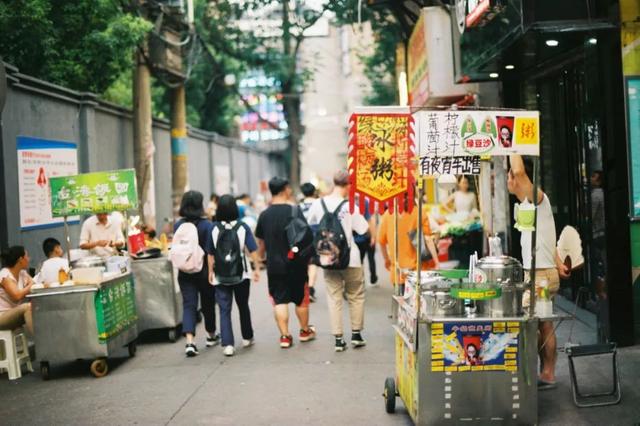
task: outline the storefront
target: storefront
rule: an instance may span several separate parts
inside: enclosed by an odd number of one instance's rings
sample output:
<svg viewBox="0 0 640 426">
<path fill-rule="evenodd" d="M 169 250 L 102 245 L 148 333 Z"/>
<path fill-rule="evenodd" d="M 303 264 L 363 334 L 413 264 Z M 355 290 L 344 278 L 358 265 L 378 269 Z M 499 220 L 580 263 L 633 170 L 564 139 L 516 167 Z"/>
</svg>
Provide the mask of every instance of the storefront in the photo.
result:
<svg viewBox="0 0 640 426">
<path fill-rule="evenodd" d="M 458 31 L 460 51 L 456 77 L 459 81 L 501 80 L 503 87 L 502 94 L 504 107 L 539 110 L 541 121 L 541 185 L 552 201 L 558 234 L 567 224 L 575 227 L 581 235 L 586 267 L 574 272 L 571 279 L 563 283 L 561 292 L 568 305 L 577 300 L 585 322 L 590 323 L 599 341 L 611 340 L 624 344 L 634 344 L 634 309 L 632 296 L 629 170 L 624 85 L 621 56 L 620 15 L 615 1 L 504 1 L 461 2 L 454 34 Z M 519 250 L 518 244 L 512 244 L 512 254 Z M 512 241 L 519 241 L 519 235 L 514 234 Z"/>
</svg>

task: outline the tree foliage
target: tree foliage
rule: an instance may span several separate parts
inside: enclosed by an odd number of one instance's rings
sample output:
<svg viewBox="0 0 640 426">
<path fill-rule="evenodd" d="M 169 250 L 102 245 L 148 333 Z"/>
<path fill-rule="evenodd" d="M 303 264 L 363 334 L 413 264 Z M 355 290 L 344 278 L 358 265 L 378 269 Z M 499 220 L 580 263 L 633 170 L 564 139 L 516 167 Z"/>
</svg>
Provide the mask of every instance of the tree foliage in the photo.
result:
<svg viewBox="0 0 640 426">
<path fill-rule="evenodd" d="M 103 93 L 126 70 L 132 66 L 132 55 L 135 48 L 143 39 L 152 26 L 150 22 L 122 11 L 116 2 L 111 0 L 0 0 L 0 53 L 6 61 L 18 67 L 21 72 L 77 90 Z"/>
</svg>

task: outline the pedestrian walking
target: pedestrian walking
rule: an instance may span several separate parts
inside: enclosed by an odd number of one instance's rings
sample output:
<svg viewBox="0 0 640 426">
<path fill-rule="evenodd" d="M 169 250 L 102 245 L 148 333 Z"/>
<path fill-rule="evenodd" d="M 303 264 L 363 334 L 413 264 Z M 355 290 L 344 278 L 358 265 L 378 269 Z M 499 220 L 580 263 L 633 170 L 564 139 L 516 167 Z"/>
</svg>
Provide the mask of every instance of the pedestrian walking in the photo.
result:
<svg viewBox="0 0 640 426">
<path fill-rule="evenodd" d="M 343 170 L 336 173 L 334 177 L 334 189 L 329 195 L 315 201 L 309 210 L 309 224 L 317 226 L 314 243 L 317 254 L 317 262 L 324 270 L 332 332 L 335 338 L 335 351 L 341 352 L 348 348 L 343 337 L 342 310 L 344 294 L 348 302 L 352 335 L 351 343 L 355 348 L 365 346 L 366 342 L 362 335 L 364 323 L 364 306 L 365 300 L 364 279 L 359 250 L 353 239 L 353 232 L 364 235 L 370 226 L 360 213 L 349 214 L 347 198 L 350 185 L 348 172 Z"/>
<path fill-rule="evenodd" d="M 304 197 L 303 201 L 298 205 L 308 223 L 310 206 L 317 200 L 317 188 L 312 184 L 308 182 L 301 185 L 301 192 L 303 193 Z M 310 262 L 308 269 L 308 282 L 310 298 L 311 303 L 316 301 L 315 285 L 317 278 L 318 266 Z"/>
<path fill-rule="evenodd" d="M 215 214 L 217 221 L 213 223 L 212 231 L 206 245 L 206 250 L 208 257 L 209 281 L 214 287 L 216 301 L 219 307 L 220 315 L 220 327 L 221 341 L 224 355 L 231 356 L 235 354 L 233 330 L 231 320 L 232 303 L 234 298 L 239 312 L 243 347 L 250 347 L 254 341 L 254 336 L 249 305 L 250 285 L 251 278 L 256 282 L 260 280 L 259 266 L 260 262 L 257 253 L 257 245 L 253 234 L 250 228 L 246 223 L 239 221 L 239 213 L 237 203 L 232 195 L 223 195 L 219 200 Z M 249 252 L 256 266 L 251 275 L 245 252 Z"/>
<path fill-rule="evenodd" d="M 557 253 L 556 244 L 556 229 L 551 205 L 549 197 L 539 188 L 535 198 L 537 206 L 536 233 L 536 270 L 535 277 L 536 297 L 539 289 L 546 286 L 552 299 L 557 293 L 560 286 L 560 278 L 567 278 L 571 275 L 569 268 L 562 262 Z M 553 323 L 549 321 L 540 321 L 538 338 L 542 368 L 538 380 L 539 389 L 550 389 L 556 387 L 555 371 L 557 356 L 556 350 L 557 344 Z M 527 203 L 534 198 L 533 194 L 532 171 L 528 170 L 521 156 L 517 155 L 510 155 L 510 167 L 507 183 L 509 192 L 517 197 L 520 203 Z M 523 261 L 527 282 L 531 268 L 532 258 L 531 245 L 532 231 L 521 231 L 521 245 Z M 531 295 L 526 292 L 523 302 L 523 307 L 529 307 Z"/>
<path fill-rule="evenodd" d="M 280 347 L 284 349 L 291 347 L 293 343 L 293 338 L 289 331 L 289 303 L 294 303 L 296 315 L 300 326 L 299 338 L 301 342 L 307 342 L 315 338 L 315 329 L 309 325 L 309 292 L 308 288 L 307 263 L 294 261 L 295 254 L 289 246 L 286 229 L 298 209 L 292 205 L 292 190 L 287 179 L 275 177 L 269 181 L 269 189 L 272 195 L 272 204 L 259 216 L 256 232 L 256 236 L 259 248 L 259 258 L 263 258 L 266 251 L 268 284 L 269 294 L 273 304 L 276 321 L 280 334 Z"/>
<path fill-rule="evenodd" d="M 375 256 L 377 239 L 376 238 L 377 224 L 375 215 L 370 213 L 368 200 L 365 200 L 365 206 L 364 217 L 369 225 L 369 229 L 363 236 L 354 232 L 354 240 L 360 252 L 360 260 L 363 267 L 365 258 L 368 260 L 370 284 L 373 286 L 377 285 L 378 280 Z M 356 200 L 356 205 L 360 204 Z"/>
<path fill-rule="evenodd" d="M 203 195 L 197 191 L 188 191 L 183 195 L 179 212 L 181 218 L 175 225 L 171 253 L 172 263 L 179 269 L 178 276 L 178 281 L 183 300 L 183 318 L 182 329 L 186 339 L 185 354 L 189 357 L 193 357 L 199 354 L 197 347 L 194 342 L 198 311 L 198 302 L 200 301 L 207 335 L 206 340 L 206 347 L 212 347 L 219 343 L 219 335 L 216 335 L 215 302 L 215 292 L 209 281 L 208 265 L 205 259 L 205 247 L 212 231 L 212 222 L 205 217 L 203 201 Z"/>
</svg>

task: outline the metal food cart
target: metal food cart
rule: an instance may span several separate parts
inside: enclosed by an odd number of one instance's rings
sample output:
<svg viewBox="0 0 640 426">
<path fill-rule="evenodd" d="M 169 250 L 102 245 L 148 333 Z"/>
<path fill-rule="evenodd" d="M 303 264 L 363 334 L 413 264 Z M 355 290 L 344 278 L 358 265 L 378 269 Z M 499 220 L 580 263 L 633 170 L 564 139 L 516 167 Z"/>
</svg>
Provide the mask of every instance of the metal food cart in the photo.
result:
<svg viewBox="0 0 640 426">
<path fill-rule="evenodd" d="M 178 337 L 178 327 L 181 323 L 183 314 L 182 297 L 172 265 L 168 258 L 163 256 L 154 259 L 132 260 L 131 267 L 136 285 L 136 302 L 138 310 L 138 332 L 154 329 L 168 329 L 168 337 L 171 342 L 175 342 Z"/>
<path fill-rule="evenodd" d="M 131 358 L 136 354 L 137 318 L 134 283 L 131 274 L 124 274 L 104 281 L 95 285 L 74 285 L 36 290 L 28 296 L 32 306 L 33 318 L 37 356 L 40 360 L 40 369 L 43 380 L 48 380 L 50 376 L 50 363 L 84 359 L 93 359 L 89 370 L 96 377 L 104 377 L 108 372 L 107 358 L 128 353 Z"/>
<path fill-rule="evenodd" d="M 521 310 L 514 315 L 492 312 L 491 304 L 475 303 L 473 294 L 475 276 L 472 270 L 468 291 L 458 293 L 468 296 L 440 299 L 436 290 L 429 300 L 425 300 L 422 272 L 412 285 L 405 281 L 404 294 L 394 295 L 396 343 L 396 376 L 385 379 L 384 399 L 387 412 L 394 412 L 396 396 L 400 396 L 415 424 L 458 424 L 462 422 L 518 424 L 537 424 L 537 338 L 538 320 L 535 316 L 535 296 L 530 299 L 529 314 Z M 403 211 L 402 198 L 413 200 L 414 189 L 412 185 L 416 180 L 418 206 L 416 228 L 422 241 L 423 207 L 426 177 L 435 177 L 442 174 L 480 174 L 483 159 L 514 154 L 534 157 L 533 194 L 537 193 L 539 144 L 539 115 L 537 111 L 442 108 L 377 107 L 358 109 L 351 119 L 350 136 L 350 168 L 355 189 L 351 193 L 375 194 L 381 213 L 387 207 L 396 212 L 396 251 L 394 259 L 398 258 L 398 213 Z M 534 294 L 536 233 L 533 227 L 530 292 Z M 502 300 L 493 285 L 482 298 Z M 447 311 L 445 316 L 426 308 L 427 303 L 433 303 Z M 417 244 L 416 271 L 422 270 L 421 244 Z M 498 129 L 509 129 L 509 140 L 498 140 Z M 385 192 L 377 190 L 385 187 L 380 179 L 387 179 L 392 188 Z M 456 309 L 448 309 L 454 306 L 454 298 L 459 304 Z M 413 149 L 413 139 L 417 139 L 417 148 Z M 535 207 L 532 224 L 536 223 Z M 394 183 L 396 173 L 401 179 Z"/>
</svg>

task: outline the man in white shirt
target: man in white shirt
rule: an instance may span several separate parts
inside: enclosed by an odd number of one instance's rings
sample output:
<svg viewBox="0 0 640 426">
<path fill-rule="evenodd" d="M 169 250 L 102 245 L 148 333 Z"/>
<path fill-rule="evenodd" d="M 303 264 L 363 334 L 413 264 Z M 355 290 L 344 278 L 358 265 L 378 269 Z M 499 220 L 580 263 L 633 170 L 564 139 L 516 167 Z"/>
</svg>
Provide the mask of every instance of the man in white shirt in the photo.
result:
<svg viewBox="0 0 640 426">
<path fill-rule="evenodd" d="M 69 265 L 68 260 L 64 258 L 64 253 L 59 241 L 54 238 L 47 238 L 43 243 L 43 249 L 44 253 L 47 258 L 43 263 L 39 273 L 34 279 L 38 283 L 47 285 L 55 282 L 59 282 L 59 276 L 60 270 L 64 270 L 65 274 L 68 274 L 69 270 Z"/>
<path fill-rule="evenodd" d="M 80 236 L 80 249 L 91 250 L 93 254 L 103 257 L 109 257 L 117 254 L 117 249 L 124 246 L 125 242 L 121 227 L 113 222 L 108 213 L 99 213 L 94 216 L 92 216 L 83 223 Z"/>
<path fill-rule="evenodd" d="M 535 279 L 536 288 L 540 288 L 545 281 L 552 299 L 558 291 L 560 286 L 560 277 L 568 278 L 570 274 L 568 267 L 561 262 L 556 250 L 556 229 L 550 202 L 543 190 L 539 189 L 536 195 L 537 212 L 536 227 L 536 270 Z M 539 347 L 544 341 L 544 346 L 540 354 L 542 362 L 542 369 L 538 380 L 540 389 L 548 389 L 556 387 L 555 376 L 555 367 L 557 358 L 556 347 L 557 343 L 553 323 L 549 321 L 540 321 L 539 326 Z M 533 200 L 533 185 L 521 155 L 510 155 L 511 168 L 508 175 L 507 185 L 510 193 L 516 196 L 521 203 Z M 529 272 L 531 268 L 532 258 L 531 245 L 532 231 L 523 231 L 521 237 L 521 244 L 524 269 Z M 524 306 L 528 306 L 529 299 L 525 295 Z"/>
<path fill-rule="evenodd" d="M 361 334 L 364 322 L 364 304 L 365 300 L 364 285 L 364 279 L 359 250 L 353 239 L 353 232 L 364 234 L 368 231 L 369 225 L 363 216 L 358 213 L 350 214 L 348 204 L 344 202 L 348 194 L 350 185 L 348 172 L 343 170 L 336 173 L 334 177 L 334 188 L 331 194 L 313 203 L 308 212 L 308 222 L 310 226 L 318 225 L 325 214 L 322 202 L 323 200 L 330 215 L 341 205 L 337 214 L 350 248 L 350 257 L 348 266 L 345 270 L 325 269 L 324 274 L 326 283 L 329 309 L 332 331 L 335 337 L 335 351 L 340 352 L 344 351 L 347 347 L 343 337 L 342 312 L 343 294 L 345 295 L 349 306 L 352 333 L 351 344 L 355 347 L 360 347 L 367 344 Z"/>
</svg>

